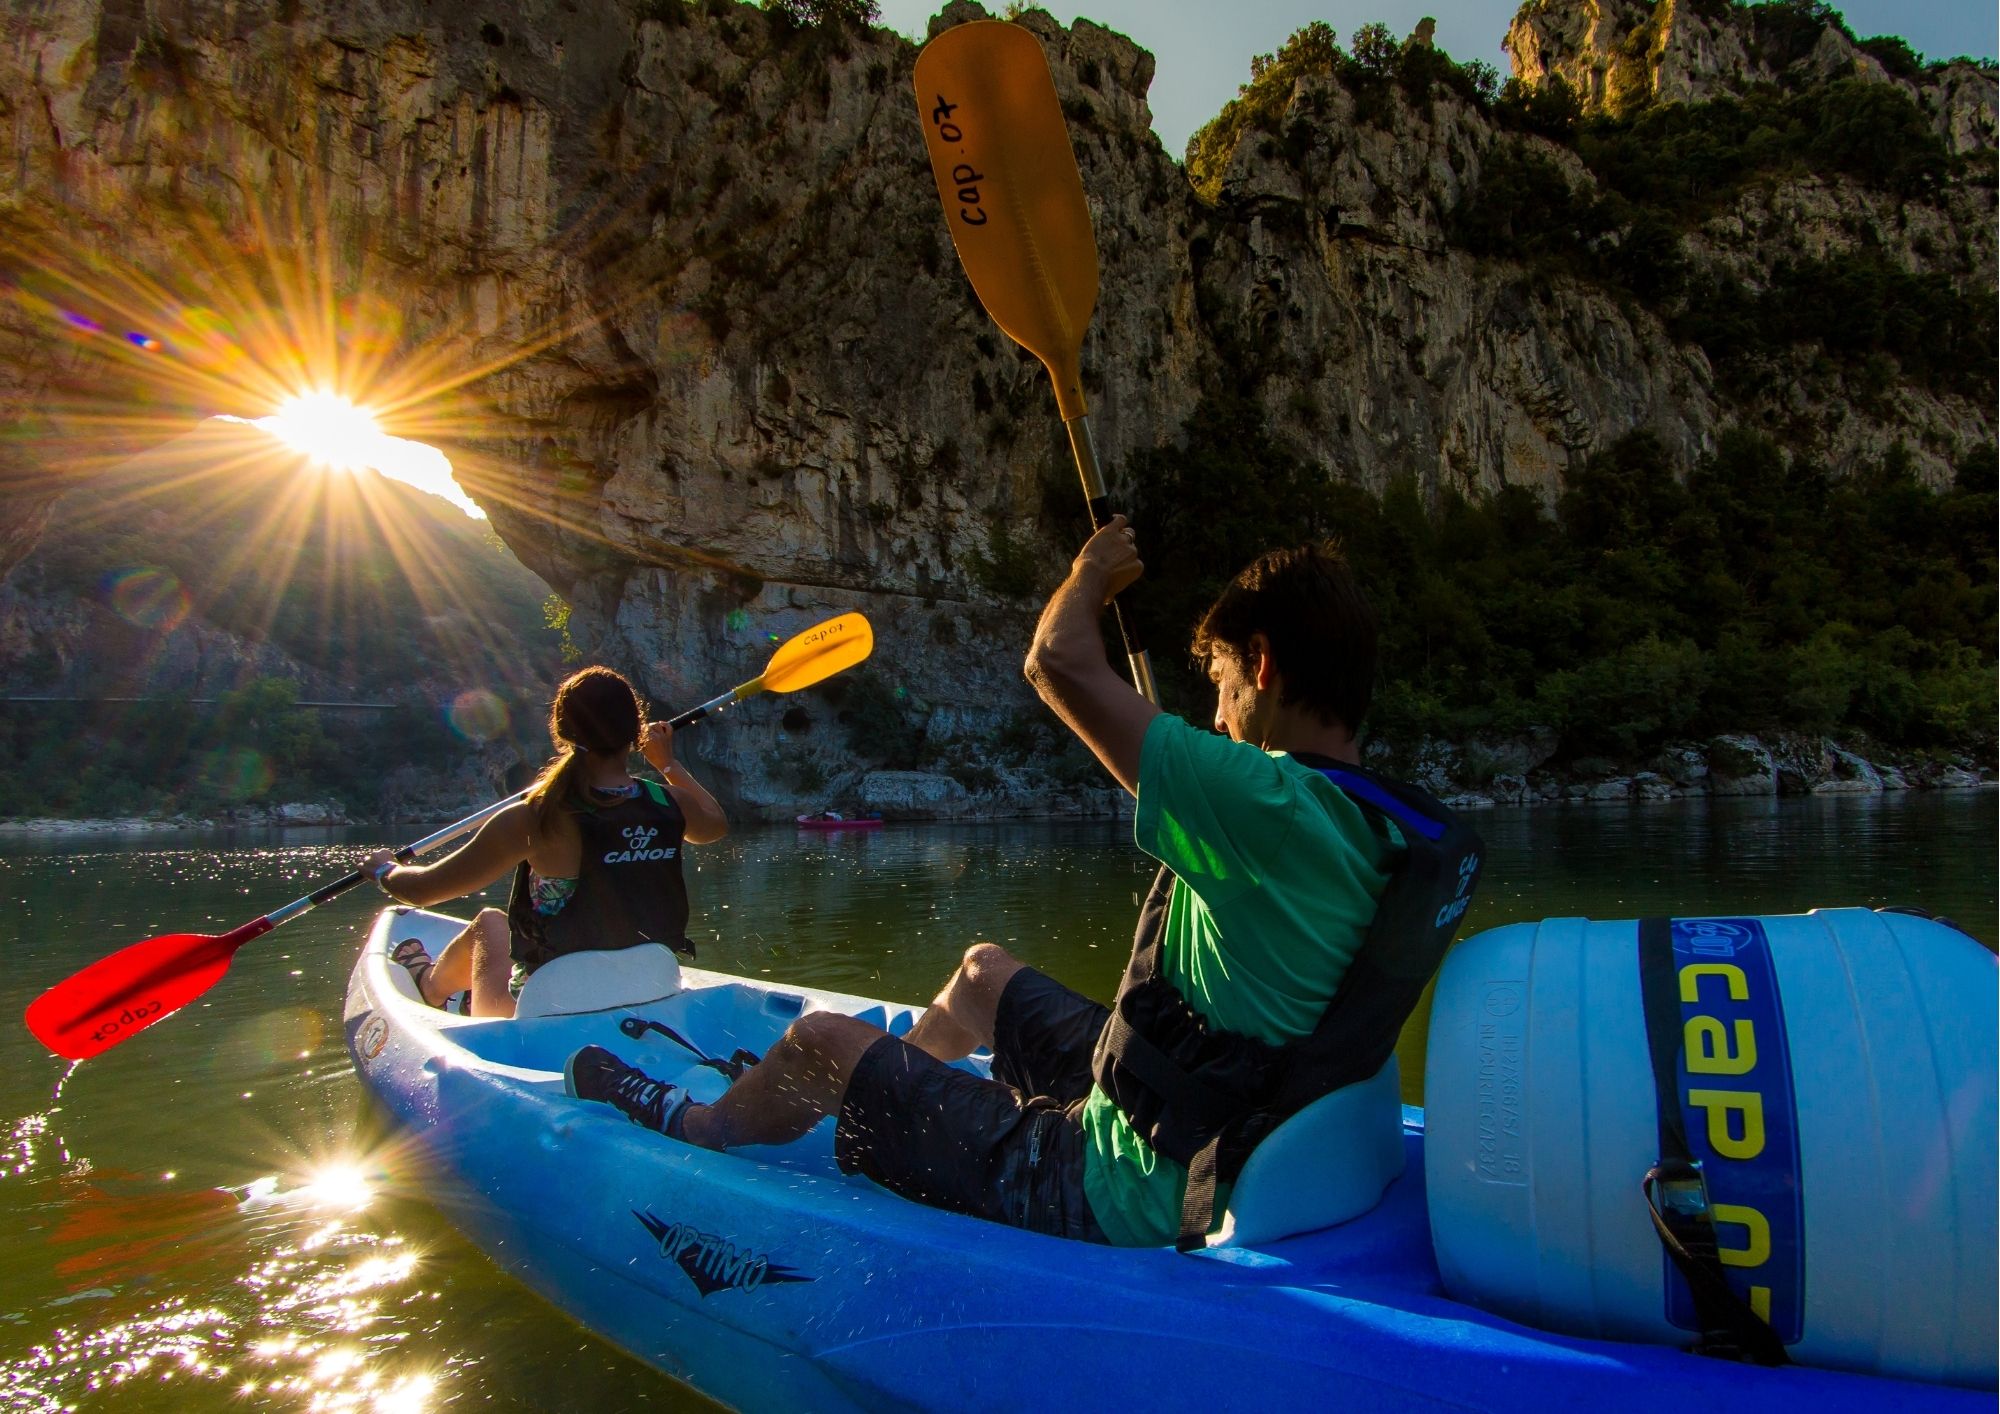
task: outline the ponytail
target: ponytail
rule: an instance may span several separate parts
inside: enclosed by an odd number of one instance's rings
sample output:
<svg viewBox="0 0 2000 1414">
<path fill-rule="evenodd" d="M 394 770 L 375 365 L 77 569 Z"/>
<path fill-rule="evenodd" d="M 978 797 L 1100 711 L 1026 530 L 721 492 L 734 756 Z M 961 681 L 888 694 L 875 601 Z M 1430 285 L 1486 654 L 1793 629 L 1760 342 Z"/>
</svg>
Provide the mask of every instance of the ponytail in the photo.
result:
<svg viewBox="0 0 2000 1414">
<path fill-rule="evenodd" d="M 559 753 L 544 767 L 528 794 L 531 836 L 546 836 L 569 801 L 578 794 L 578 772 L 585 753 L 610 754 L 622 749 L 629 752 L 637 742 L 644 712 L 628 680 L 609 667 L 595 666 L 578 671 L 560 685 L 551 704 L 548 724 L 552 743 Z"/>
<path fill-rule="evenodd" d="M 527 797 L 529 810 L 531 838 L 545 838 L 553 826 L 563 807 L 577 792 L 579 766 L 584 753 L 564 743 L 558 743 L 559 751 L 541 770 Z"/>
</svg>

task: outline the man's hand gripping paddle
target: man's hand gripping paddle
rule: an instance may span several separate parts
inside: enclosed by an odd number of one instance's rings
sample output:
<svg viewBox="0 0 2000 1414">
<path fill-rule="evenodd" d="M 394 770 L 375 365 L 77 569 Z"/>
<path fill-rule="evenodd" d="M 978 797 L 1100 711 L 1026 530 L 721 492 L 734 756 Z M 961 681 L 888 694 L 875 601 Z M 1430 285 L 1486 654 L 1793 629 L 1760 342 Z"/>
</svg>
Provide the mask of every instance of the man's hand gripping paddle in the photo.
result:
<svg viewBox="0 0 2000 1414">
<path fill-rule="evenodd" d="M 168 934 L 134 944 L 96 962 L 44 992 L 27 1007 L 24 1020 L 33 1034 L 54 1052 L 74 1060 L 90 1059 L 162 1020 L 215 985 L 227 972 L 237 948 L 364 882 L 365 876 L 356 870 L 283 907 L 221 935 Z M 676 730 L 760 692 L 790 693 L 815 684 L 866 659 L 874 646 L 871 627 L 861 613 L 848 613 L 804 631 L 778 647 L 761 675 L 670 720 Z M 402 863 L 472 831 L 528 793 L 523 790 L 395 852 Z"/>
<path fill-rule="evenodd" d="M 1007 335 L 1039 357 L 1049 372 L 1095 526 L 1101 528 L 1112 515 L 1096 455 L 1080 378 L 1080 351 L 1099 291 L 1097 254 L 1081 179 L 1045 56 L 1035 34 L 1013 23 L 979 20 L 944 31 L 926 45 L 915 64 L 914 86 L 930 162 L 957 253 L 982 304 Z M 1131 624 L 1113 602 L 1136 688 L 1157 703 L 1148 656 Z"/>
</svg>

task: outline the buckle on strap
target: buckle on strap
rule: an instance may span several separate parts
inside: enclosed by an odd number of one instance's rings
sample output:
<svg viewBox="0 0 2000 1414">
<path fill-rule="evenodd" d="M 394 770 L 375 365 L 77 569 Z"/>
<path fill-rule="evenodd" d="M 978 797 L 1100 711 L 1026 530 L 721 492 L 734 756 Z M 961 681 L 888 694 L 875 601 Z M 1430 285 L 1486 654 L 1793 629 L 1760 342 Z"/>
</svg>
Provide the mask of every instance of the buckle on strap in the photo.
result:
<svg viewBox="0 0 2000 1414">
<path fill-rule="evenodd" d="M 1647 1173 L 1645 1183 L 1650 1199 L 1667 1224 L 1678 1229 L 1689 1225 L 1713 1230 L 1713 1218 L 1705 1182 L 1699 1161 L 1673 1159 L 1663 1160 Z"/>
<path fill-rule="evenodd" d="M 1648 1171 L 1641 1185 L 1652 1224 L 1670 1260 L 1688 1284 L 1703 1329 L 1691 1348 L 1696 1354 L 1772 1366 L 1791 1363 L 1780 1337 L 1730 1288 L 1720 1263 L 1712 1211 L 1699 1161 L 1666 1157 Z"/>
</svg>

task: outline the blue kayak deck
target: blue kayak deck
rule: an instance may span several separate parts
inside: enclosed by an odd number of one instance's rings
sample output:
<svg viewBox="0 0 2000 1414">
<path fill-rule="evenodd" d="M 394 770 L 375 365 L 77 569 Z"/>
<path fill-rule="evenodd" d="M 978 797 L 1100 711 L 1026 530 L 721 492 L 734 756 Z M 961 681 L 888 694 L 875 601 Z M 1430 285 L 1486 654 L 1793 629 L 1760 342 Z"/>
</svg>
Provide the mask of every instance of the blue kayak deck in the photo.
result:
<svg viewBox="0 0 2000 1414">
<path fill-rule="evenodd" d="M 916 1019 L 914 1008 L 688 970 L 688 989 L 666 1001 L 592 1014 L 501 1022 L 447 1017 L 413 1002 L 401 969 L 365 952 L 350 989 L 346 1025 L 359 1076 L 420 1139 L 439 1174 L 438 1201 L 503 1266 L 608 1339 L 709 1394 L 742 1407 L 1004 1409 L 1106 1402 L 1209 1409 L 1335 1405 L 1344 1410 L 1585 1410 L 1665 1397 L 1695 1407 L 1811 1406 L 1815 1412 L 1993 1408 L 1993 1393 L 1799 1368 L 1767 1370 L 1692 1357 L 1670 1348 L 1551 1335 L 1455 1301 L 1443 1292 L 1429 1237 L 1421 1112 L 1406 1111 L 1407 1169 L 1372 1212 L 1339 1226 L 1250 1248 L 1113 1249 L 1040 1236 L 920 1206 L 835 1168 L 829 1120 L 796 1145 L 716 1154 L 666 1139 L 563 1093 L 562 1061 L 580 1045 L 599 1044 L 661 1079 L 714 1074 L 655 1031 L 634 1040 L 619 1023 L 636 1016 L 666 1025 L 718 1056 L 742 1047 L 761 1054 L 805 1009 L 840 1009 L 900 1034 Z"/>
</svg>

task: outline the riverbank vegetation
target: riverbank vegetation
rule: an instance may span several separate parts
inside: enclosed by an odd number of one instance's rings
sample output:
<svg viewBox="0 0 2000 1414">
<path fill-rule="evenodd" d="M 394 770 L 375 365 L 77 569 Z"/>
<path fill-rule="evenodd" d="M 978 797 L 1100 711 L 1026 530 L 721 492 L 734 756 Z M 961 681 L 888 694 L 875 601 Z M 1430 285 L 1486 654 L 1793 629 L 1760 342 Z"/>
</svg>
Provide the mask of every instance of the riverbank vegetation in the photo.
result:
<svg viewBox="0 0 2000 1414">
<path fill-rule="evenodd" d="M 1205 690 L 1182 652 L 1194 620 L 1236 568 L 1280 538 L 1337 537 L 1382 618 L 1382 674 L 1373 727 L 1403 739 L 1554 729 L 1570 753 L 1639 753 L 1672 738 L 1728 731 L 1802 731 L 1871 739 L 1888 745 L 1992 752 L 1995 719 L 1996 449 L 1987 445 L 1965 456 L 1954 485 L 1937 491 L 1917 482 L 1900 447 L 1862 474 L 1839 480 L 1755 430 L 1736 429 L 1683 481 L 1657 441 L 1641 431 L 1619 440 L 1570 473 L 1553 507 L 1519 486 L 1475 498 L 1448 489 L 1429 507 L 1412 481 L 1377 495 L 1320 480 L 1271 440 L 1254 403 L 1220 397 L 1189 418 L 1187 447 L 1135 457 L 1124 484 L 1144 490 L 1136 524 L 1149 562 L 1175 571 L 1153 576 L 1139 601 L 1157 666 L 1176 704 L 1192 708 Z"/>
</svg>

